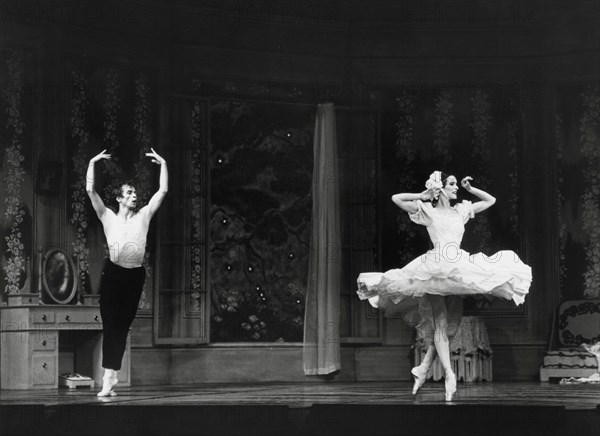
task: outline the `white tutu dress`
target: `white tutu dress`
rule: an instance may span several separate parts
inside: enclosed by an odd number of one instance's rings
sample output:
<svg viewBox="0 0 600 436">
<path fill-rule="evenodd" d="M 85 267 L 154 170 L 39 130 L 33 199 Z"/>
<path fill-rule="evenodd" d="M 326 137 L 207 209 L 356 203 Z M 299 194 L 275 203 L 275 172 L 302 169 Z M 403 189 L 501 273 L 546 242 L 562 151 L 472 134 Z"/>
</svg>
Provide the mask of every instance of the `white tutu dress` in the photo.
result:
<svg viewBox="0 0 600 436">
<path fill-rule="evenodd" d="M 474 216 L 471 202 L 466 200 L 455 205 L 450 212 L 435 208 L 430 203 L 417 200 L 418 212 L 408 215 L 412 221 L 426 227 L 434 248 L 409 263 L 403 268 L 390 270 L 384 273 L 376 272 L 361 273 L 357 279 L 358 287 L 357 293 L 361 299 L 368 299 L 373 306 L 383 309 L 387 315 L 401 311 L 405 313 L 404 317 L 407 322 L 429 332 L 433 332 L 433 317 L 430 304 L 425 296 L 429 294 L 445 296 L 457 296 L 480 295 L 510 299 L 518 305 L 522 304 L 528 292 L 532 279 L 531 268 L 522 262 L 515 252 L 508 250 L 500 251 L 489 257 L 482 253 L 470 254 L 460 248 L 466 222 Z M 456 304 L 456 299 L 447 299 L 447 305 L 449 325 L 455 318 L 459 324 L 462 311 L 462 302 L 458 299 L 460 304 Z"/>
</svg>

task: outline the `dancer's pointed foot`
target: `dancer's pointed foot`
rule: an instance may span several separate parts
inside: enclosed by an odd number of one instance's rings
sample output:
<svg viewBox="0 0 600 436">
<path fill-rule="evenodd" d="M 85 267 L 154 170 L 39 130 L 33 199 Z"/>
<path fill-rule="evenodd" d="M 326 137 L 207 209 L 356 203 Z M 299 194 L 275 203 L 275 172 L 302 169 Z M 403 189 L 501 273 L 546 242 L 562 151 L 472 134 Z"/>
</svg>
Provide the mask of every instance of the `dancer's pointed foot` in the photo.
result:
<svg viewBox="0 0 600 436">
<path fill-rule="evenodd" d="M 446 402 L 451 402 L 456 391 L 456 377 L 454 373 L 450 370 L 448 370 L 445 374 L 445 398 Z"/>
<path fill-rule="evenodd" d="M 429 369 L 428 367 L 422 364 L 416 367 L 412 368 L 411 373 L 414 379 L 414 383 L 412 393 L 413 395 L 417 395 L 419 390 L 424 383 Z"/>
<path fill-rule="evenodd" d="M 116 374 L 112 375 L 104 375 L 103 380 L 103 386 L 101 391 L 96 395 L 99 397 L 115 396 L 118 395 L 114 392 L 113 388 L 117 385 L 118 381 Z"/>
</svg>

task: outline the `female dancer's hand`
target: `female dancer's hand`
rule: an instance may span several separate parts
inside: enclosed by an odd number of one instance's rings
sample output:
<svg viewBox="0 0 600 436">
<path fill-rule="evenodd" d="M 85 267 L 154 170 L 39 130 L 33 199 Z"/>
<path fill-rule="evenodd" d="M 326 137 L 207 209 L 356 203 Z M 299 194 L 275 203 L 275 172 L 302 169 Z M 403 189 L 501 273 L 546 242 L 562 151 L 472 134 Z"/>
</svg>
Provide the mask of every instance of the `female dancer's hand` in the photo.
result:
<svg viewBox="0 0 600 436">
<path fill-rule="evenodd" d="M 421 193 L 420 196 L 420 200 L 423 201 L 430 201 L 433 199 L 438 199 L 440 193 L 440 189 L 434 188 L 429 188 Z"/>
<path fill-rule="evenodd" d="M 469 181 L 474 179 L 468 175 L 461 180 L 461 184 L 463 188 L 469 192 L 471 191 L 472 187 Z"/>
</svg>

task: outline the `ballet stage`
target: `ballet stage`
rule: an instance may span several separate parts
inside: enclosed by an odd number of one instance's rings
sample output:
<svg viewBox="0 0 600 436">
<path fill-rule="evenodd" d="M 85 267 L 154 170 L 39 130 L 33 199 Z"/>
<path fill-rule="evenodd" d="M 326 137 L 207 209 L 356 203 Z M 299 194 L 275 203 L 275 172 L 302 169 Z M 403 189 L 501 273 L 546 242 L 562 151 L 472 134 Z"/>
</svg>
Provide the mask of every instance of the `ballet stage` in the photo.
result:
<svg viewBox="0 0 600 436">
<path fill-rule="evenodd" d="M 22 391 L 0 391 L 0 432 L 3 436 L 16 435 L 145 435 L 439 435 L 600 435 L 600 385 L 560 385 L 556 383 L 526 382 L 459 383 L 457 393 L 452 403 L 445 404 L 443 382 L 427 382 L 416 399 L 411 394 L 412 383 L 402 382 L 311 382 L 307 383 L 247 384 L 220 384 L 172 386 L 141 386 L 117 389 L 117 397 L 99 398 L 90 388 Z"/>
</svg>

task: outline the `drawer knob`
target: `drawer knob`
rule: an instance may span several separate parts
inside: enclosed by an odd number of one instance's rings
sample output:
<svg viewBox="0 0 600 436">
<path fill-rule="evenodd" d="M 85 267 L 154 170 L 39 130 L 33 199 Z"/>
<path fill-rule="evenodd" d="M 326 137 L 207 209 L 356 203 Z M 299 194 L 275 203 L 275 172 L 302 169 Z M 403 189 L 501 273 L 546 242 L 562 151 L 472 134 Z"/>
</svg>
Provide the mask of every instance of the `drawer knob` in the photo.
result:
<svg viewBox="0 0 600 436">
<path fill-rule="evenodd" d="M 44 314 L 45 315 L 41 315 L 43 316 L 41 317 L 43 321 L 46 321 L 47 320 L 47 316 Z"/>
<path fill-rule="evenodd" d="M 43 346 L 46 346 L 47 343 L 46 340 L 43 340 L 42 343 Z"/>
<path fill-rule="evenodd" d="M 48 366 L 46 362 L 45 361 L 42 365 L 43 368 L 47 368 L 47 366 Z"/>
<path fill-rule="evenodd" d="M 99 316 L 97 315 L 95 315 L 94 318 L 95 321 L 99 321 Z"/>
<path fill-rule="evenodd" d="M 66 315 L 65 318 L 66 321 L 70 321 L 70 316 L 68 315 Z"/>
</svg>

